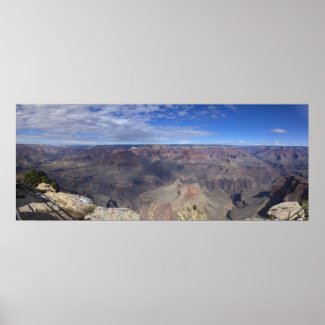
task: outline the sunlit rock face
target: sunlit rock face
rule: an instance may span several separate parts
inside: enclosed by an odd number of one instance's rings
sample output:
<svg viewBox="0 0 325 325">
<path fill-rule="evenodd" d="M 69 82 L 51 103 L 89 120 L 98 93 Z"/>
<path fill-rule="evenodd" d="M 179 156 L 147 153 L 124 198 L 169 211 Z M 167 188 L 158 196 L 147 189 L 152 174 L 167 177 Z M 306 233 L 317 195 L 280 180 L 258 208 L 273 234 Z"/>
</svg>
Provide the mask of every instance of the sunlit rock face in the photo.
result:
<svg viewBox="0 0 325 325">
<path fill-rule="evenodd" d="M 125 208 L 110 208 L 96 207 L 90 214 L 86 215 L 84 219 L 86 220 L 101 221 L 137 221 L 141 220 L 140 215 L 135 212 L 129 209 Z"/>
<path fill-rule="evenodd" d="M 272 218 L 283 221 L 286 220 L 304 220 L 305 218 L 305 214 L 304 210 L 300 205 L 298 202 L 284 202 L 274 206 L 268 211 L 268 215 Z"/>
<path fill-rule="evenodd" d="M 24 220 L 80 220 L 103 221 L 107 220 L 112 221 L 134 221 L 141 220 L 140 216 L 135 212 L 126 208 L 106 208 L 97 206 L 93 204 L 92 200 L 86 197 L 74 194 L 62 192 L 55 193 L 51 191 L 45 192 L 41 189 L 45 188 L 41 185 L 40 189 L 33 190 L 29 189 L 25 189 L 17 199 L 17 210 L 20 218 Z"/>
<path fill-rule="evenodd" d="M 41 183 L 35 188 L 38 190 L 42 192 L 56 192 L 56 191 L 52 185 L 51 184 Z"/>
</svg>

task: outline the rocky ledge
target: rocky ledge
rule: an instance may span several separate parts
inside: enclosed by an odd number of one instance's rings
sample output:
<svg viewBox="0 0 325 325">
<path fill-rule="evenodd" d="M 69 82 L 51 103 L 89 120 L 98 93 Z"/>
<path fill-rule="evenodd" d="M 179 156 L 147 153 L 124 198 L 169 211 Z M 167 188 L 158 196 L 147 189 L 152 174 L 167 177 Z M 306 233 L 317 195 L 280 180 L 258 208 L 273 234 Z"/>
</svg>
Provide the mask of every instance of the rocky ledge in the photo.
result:
<svg viewBox="0 0 325 325">
<path fill-rule="evenodd" d="M 106 208 L 95 205 L 92 200 L 84 196 L 62 192 L 56 192 L 54 188 L 44 183 L 40 183 L 36 189 L 38 191 L 25 190 L 20 192 L 20 197 L 17 197 L 17 209 L 22 219 L 29 220 L 101 220 L 122 221 L 141 220 L 140 216 L 135 212 L 126 208 Z"/>
<path fill-rule="evenodd" d="M 88 220 L 98 220 L 125 221 L 140 220 L 140 216 L 135 212 L 129 209 L 123 208 L 106 208 L 94 205 L 93 201 L 86 197 L 73 194 L 66 193 L 60 192 L 56 193 L 52 192 L 46 192 L 45 195 L 52 199 L 56 203 L 62 208 L 70 214 L 75 217 L 79 219 Z"/>
<path fill-rule="evenodd" d="M 268 215 L 269 215 L 271 219 L 280 220 L 282 221 L 287 220 L 304 220 L 305 218 L 305 214 L 304 210 L 300 205 L 298 202 L 284 202 L 274 206 L 268 211 Z"/>
</svg>

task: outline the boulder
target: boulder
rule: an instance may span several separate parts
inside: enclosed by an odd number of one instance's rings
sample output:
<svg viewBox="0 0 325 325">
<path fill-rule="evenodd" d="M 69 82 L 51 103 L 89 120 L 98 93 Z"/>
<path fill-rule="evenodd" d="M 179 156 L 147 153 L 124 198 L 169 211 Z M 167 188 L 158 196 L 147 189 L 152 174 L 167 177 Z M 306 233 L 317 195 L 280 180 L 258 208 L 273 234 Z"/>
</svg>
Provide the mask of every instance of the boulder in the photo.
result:
<svg viewBox="0 0 325 325">
<path fill-rule="evenodd" d="M 295 202 L 284 202 L 276 205 L 269 209 L 268 214 L 271 218 L 274 218 L 278 220 L 304 220 L 305 218 L 305 214 L 304 210 L 300 205 L 298 202 L 294 201 Z"/>
<path fill-rule="evenodd" d="M 86 197 L 73 194 L 66 193 L 60 192 L 55 193 L 51 192 L 46 192 L 46 196 L 56 202 L 59 206 L 72 215 L 76 217 L 81 218 L 86 215 L 93 211 L 95 209 L 95 205 L 94 205 L 92 200 Z"/>
<path fill-rule="evenodd" d="M 53 192 L 55 193 L 56 191 L 52 185 L 50 184 L 45 183 L 41 183 L 35 188 L 38 190 L 45 193 L 46 192 Z"/>
<path fill-rule="evenodd" d="M 134 221 L 141 220 L 140 215 L 135 212 L 129 209 L 125 208 L 112 208 L 96 207 L 93 212 L 85 216 L 84 220 L 96 220 L 100 221 L 100 220 L 121 221 Z"/>
</svg>

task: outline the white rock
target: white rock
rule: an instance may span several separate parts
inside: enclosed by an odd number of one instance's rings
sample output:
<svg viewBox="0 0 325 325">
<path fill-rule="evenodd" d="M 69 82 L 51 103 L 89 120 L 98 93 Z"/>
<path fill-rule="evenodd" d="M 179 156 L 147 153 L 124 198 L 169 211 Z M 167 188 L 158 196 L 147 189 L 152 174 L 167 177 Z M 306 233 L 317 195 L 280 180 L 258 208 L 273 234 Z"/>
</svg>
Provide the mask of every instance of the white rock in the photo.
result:
<svg viewBox="0 0 325 325">
<path fill-rule="evenodd" d="M 272 216 L 279 220 L 302 220 L 305 218 L 305 214 L 303 209 L 298 202 L 294 201 L 296 202 L 284 202 L 276 205 L 269 209 L 268 214 L 270 216 Z"/>
<path fill-rule="evenodd" d="M 35 188 L 38 190 L 44 192 L 56 192 L 56 191 L 52 185 L 45 183 L 41 183 Z"/>
<path fill-rule="evenodd" d="M 85 216 L 85 220 L 101 220 L 122 221 L 134 221 L 141 220 L 140 215 L 135 212 L 129 209 L 125 208 L 110 208 L 96 207 L 96 209 L 91 213 Z"/>
<path fill-rule="evenodd" d="M 79 199 L 80 200 L 82 204 L 93 204 L 93 201 L 90 199 L 86 197 L 82 196 L 80 196 Z"/>
</svg>

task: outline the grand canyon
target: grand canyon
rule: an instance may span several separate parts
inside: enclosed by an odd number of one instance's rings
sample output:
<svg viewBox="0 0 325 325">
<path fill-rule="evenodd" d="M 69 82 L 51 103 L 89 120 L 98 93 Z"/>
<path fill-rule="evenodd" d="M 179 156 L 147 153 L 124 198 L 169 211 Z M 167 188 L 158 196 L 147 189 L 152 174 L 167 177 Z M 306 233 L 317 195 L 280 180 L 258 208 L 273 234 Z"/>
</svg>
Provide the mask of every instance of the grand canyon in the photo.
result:
<svg viewBox="0 0 325 325">
<path fill-rule="evenodd" d="M 114 104 L 17 104 L 16 109 L 16 219 L 21 220 L 172 220 L 183 221 L 232 220 L 309 220 L 308 179 L 308 105 L 302 104 Z"/>
<path fill-rule="evenodd" d="M 117 211 L 123 209 L 134 212 L 138 220 L 272 220 L 269 210 L 278 204 L 286 202 L 295 202 L 304 208 L 303 220 L 308 218 L 308 146 L 260 146 L 212 145 L 167 145 L 163 144 L 133 145 L 84 145 L 68 146 L 29 144 L 16 144 L 16 167 L 17 179 L 31 168 L 41 172 L 57 184 L 59 192 L 88 198 L 98 208 Z M 17 198 L 17 208 L 23 206 Z"/>
</svg>

